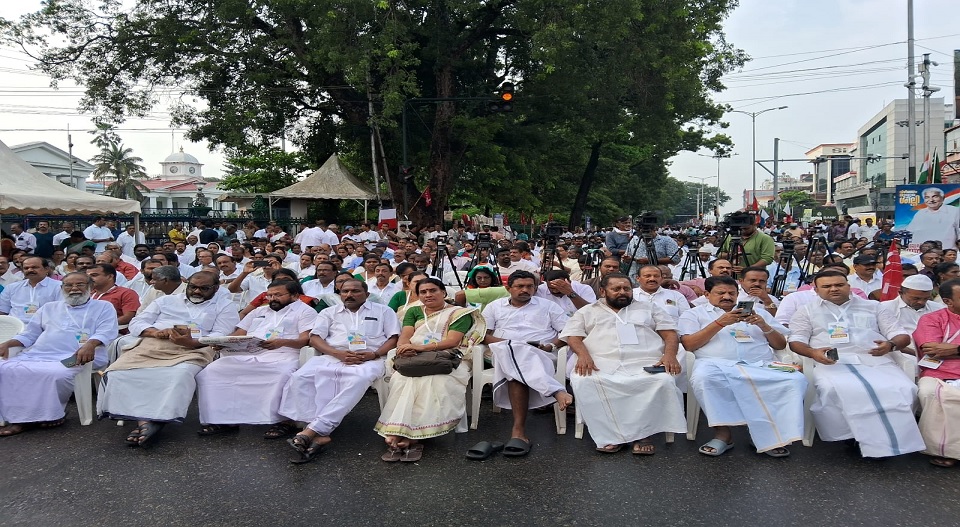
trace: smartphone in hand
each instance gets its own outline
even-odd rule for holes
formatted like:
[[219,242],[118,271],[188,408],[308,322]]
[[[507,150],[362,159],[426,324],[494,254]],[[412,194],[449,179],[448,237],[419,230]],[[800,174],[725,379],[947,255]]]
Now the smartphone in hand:
[[61,362],[65,367],[70,368],[77,366],[78,362],[77,355],[75,354],[67,358],[62,360]]
[[837,361],[839,360],[839,357],[837,348],[833,348],[826,351],[826,355],[830,360]]
[[737,303],[736,308],[740,312],[740,316],[749,316],[753,314],[754,307],[755,301],[741,301]]
[[644,367],[643,370],[650,374],[665,373],[666,371],[665,366],[660,365],[662,366],[652,366]]

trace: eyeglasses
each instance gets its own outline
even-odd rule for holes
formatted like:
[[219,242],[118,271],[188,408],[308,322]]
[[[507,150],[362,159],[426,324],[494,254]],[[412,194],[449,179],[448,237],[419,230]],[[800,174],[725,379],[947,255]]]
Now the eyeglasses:
[[187,289],[198,290],[203,292],[207,292],[212,290],[217,286],[200,286],[191,284],[187,284]]

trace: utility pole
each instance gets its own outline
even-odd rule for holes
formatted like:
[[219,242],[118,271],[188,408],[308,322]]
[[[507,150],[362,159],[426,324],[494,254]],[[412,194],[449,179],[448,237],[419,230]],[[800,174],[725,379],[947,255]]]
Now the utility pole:
[[913,0],[907,0],[907,13],[908,34],[907,38],[908,52],[907,63],[908,61],[908,77],[905,86],[908,90],[908,115],[907,119],[908,137],[908,176],[907,180],[909,184],[915,184],[917,179],[916,168],[916,112],[914,95],[915,81],[914,29],[913,14]]
[[932,94],[940,90],[940,88],[930,86],[930,70],[931,66],[938,66],[938,63],[930,60],[930,54],[925,52],[920,68],[920,73],[922,77],[923,103],[923,111],[924,115],[923,126],[923,136],[924,156],[930,155],[931,149],[931,133],[930,98]]
[[72,140],[72,136],[70,130],[70,124],[67,125],[68,139],[69,170],[70,182],[70,186],[74,186],[73,171],[74,160],[72,152],[73,146]]

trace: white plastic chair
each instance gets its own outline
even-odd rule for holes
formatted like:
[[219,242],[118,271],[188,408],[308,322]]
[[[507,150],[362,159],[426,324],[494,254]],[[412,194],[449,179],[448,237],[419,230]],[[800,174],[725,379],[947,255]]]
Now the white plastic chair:
[[[471,389],[468,393],[468,400],[471,418],[470,428],[476,430],[478,426],[482,391],[484,385],[493,383],[494,373],[494,368],[484,368],[484,356],[489,348],[484,345],[476,345],[473,350],[472,367],[472,384]],[[562,347],[557,352],[557,361],[555,378],[560,384],[565,386],[566,376],[566,365],[567,347]],[[566,435],[566,411],[560,411],[556,402],[553,406],[557,435]],[[501,409],[494,404],[493,411],[498,414]]]
[[[813,445],[816,427],[811,409],[818,396],[814,382],[813,371],[818,363],[810,357],[802,357],[803,372],[806,377],[808,384],[804,402],[804,429],[803,444],[809,447]],[[912,381],[916,384],[917,376],[917,358],[913,357],[894,350],[889,355]]]
[[0,315],[0,342],[4,342],[11,339],[13,337],[22,332],[25,325],[20,319],[9,315]]
[[[695,396],[693,389],[691,387],[687,392],[686,414],[687,424],[687,439],[692,441],[696,440],[697,433],[700,417],[701,407]],[[787,349],[773,351],[778,360],[784,362],[795,362],[797,356]],[[686,369],[688,381],[690,379],[693,371],[695,359],[694,353],[688,351],[684,367]],[[805,426],[813,420],[808,418],[807,414],[812,403],[809,399],[810,387],[808,383],[808,388],[807,395],[804,400],[805,422]],[[804,446],[812,446],[806,440],[804,440]]]
[[[576,395],[574,392],[575,424],[575,438],[579,440],[583,438],[585,424],[580,411],[580,406],[576,404]],[[671,432],[665,432],[665,443],[673,443],[675,439],[675,434]],[[566,352],[562,360],[564,363],[563,373],[566,374]],[[560,361],[558,361],[558,373],[560,370]],[[693,355],[691,353],[687,353],[688,357]],[[568,348],[564,348],[565,352],[568,350]],[[686,359],[689,361],[692,359]]]
[[[93,420],[92,372],[92,361],[81,366],[74,379],[74,393],[81,425],[86,426],[91,424]],[[10,349],[9,357],[13,357],[23,349],[19,347]]]

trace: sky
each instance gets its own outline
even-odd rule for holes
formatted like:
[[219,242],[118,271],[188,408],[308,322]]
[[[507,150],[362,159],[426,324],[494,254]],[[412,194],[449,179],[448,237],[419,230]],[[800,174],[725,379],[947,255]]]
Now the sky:
[[[806,151],[822,143],[853,142],[858,128],[894,99],[906,97],[907,55],[907,0],[742,0],[725,23],[726,39],[753,58],[741,69],[724,77],[727,90],[713,95],[714,100],[751,113],[785,105],[789,108],[764,113],[756,118],[756,159],[772,159],[773,137],[780,137],[780,158],[801,159]],[[42,140],[66,149],[66,127],[73,129],[74,155],[87,160],[97,153],[86,131],[92,128],[90,116],[76,113],[80,87],[62,82],[60,91],[51,89],[46,76],[27,70],[31,60],[15,48],[0,47],[0,140],[9,145]],[[918,62],[924,52],[941,65],[933,69],[931,85],[940,87],[949,104],[953,96],[953,49],[960,49],[960,28],[956,24],[956,0],[915,0],[914,12],[915,51]],[[181,147],[204,163],[204,176],[221,176],[223,153],[209,151],[206,145],[186,142],[181,131],[171,131],[166,106],[170,101],[161,101],[148,119],[131,119],[121,125],[121,139],[141,157],[150,174],[159,174],[159,162]],[[732,112],[723,119],[730,125],[723,131],[734,139],[734,156],[720,161],[720,187],[734,199],[721,212],[739,209],[743,190],[752,188],[752,147],[751,117]],[[716,184],[717,162],[706,149],[696,153],[682,153],[671,160],[670,173],[676,179]],[[11,19],[40,8],[40,0],[0,3],[0,17]],[[806,163],[781,163],[781,171],[796,176],[811,169]],[[768,173],[757,167],[757,188]]]

